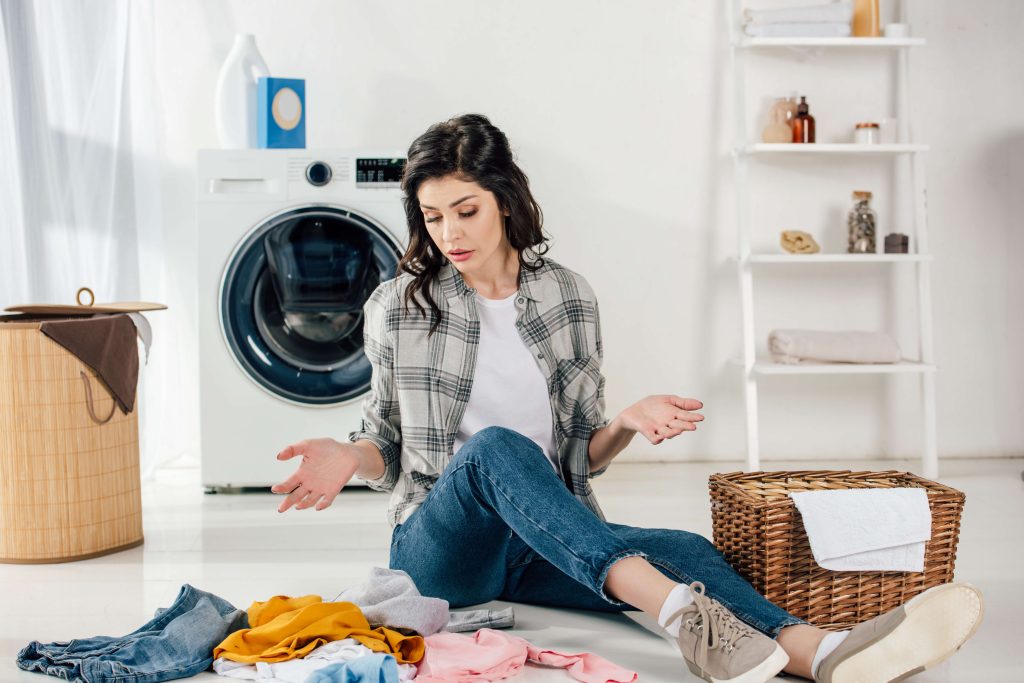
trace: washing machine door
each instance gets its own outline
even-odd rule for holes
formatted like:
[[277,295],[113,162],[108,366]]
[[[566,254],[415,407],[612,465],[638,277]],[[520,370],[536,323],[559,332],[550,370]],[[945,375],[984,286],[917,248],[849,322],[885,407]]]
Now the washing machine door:
[[395,276],[400,255],[399,246],[381,225],[357,211],[336,207],[308,206],[286,212],[255,228],[235,251],[225,271],[220,293],[221,326],[228,348],[245,373],[260,386],[282,400],[307,405],[330,405],[357,399],[370,388],[371,367],[363,351],[363,305],[379,283]]

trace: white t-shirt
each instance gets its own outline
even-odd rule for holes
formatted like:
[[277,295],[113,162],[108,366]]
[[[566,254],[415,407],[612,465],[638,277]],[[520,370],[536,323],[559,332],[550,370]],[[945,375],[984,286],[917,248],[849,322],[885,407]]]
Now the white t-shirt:
[[474,433],[489,426],[497,426],[511,429],[529,438],[542,448],[557,473],[559,472],[554,436],[550,401],[545,378],[535,359],[520,337],[515,325],[517,313],[514,302],[517,292],[502,300],[485,299],[477,293],[476,300],[480,323],[480,337],[474,379],[469,400],[454,443],[453,452],[457,452]]

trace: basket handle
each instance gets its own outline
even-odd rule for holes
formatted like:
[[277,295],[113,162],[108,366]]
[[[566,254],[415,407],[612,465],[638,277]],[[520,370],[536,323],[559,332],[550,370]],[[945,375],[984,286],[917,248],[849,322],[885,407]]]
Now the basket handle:
[[88,376],[85,372],[80,370],[80,375],[84,383],[86,396],[86,405],[90,418],[97,424],[101,425],[109,422],[112,418],[116,409],[116,401],[113,401],[110,413],[106,418],[100,419],[96,414],[93,403],[92,391]]
[[[76,300],[79,306],[90,307],[94,305],[95,299],[94,295],[91,289],[87,287],[81,287],[76,294]],[[82,296],[84,293],[88,293],[89,297],[89,303],[87,304],[83,303]]]

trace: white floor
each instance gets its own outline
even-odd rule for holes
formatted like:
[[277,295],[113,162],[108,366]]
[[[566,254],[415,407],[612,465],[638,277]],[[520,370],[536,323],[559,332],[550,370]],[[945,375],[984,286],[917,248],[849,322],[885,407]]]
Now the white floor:
[[[145,546],[125,552],[84,562],[49,565],[0,565],[0,683],[47,680],[15,668],[16,652],[31,640],[47,642],[98,635],[123,635],[149,620],[157,607],[169,605],[184,582],[219,595],[241,608],[274,595],[320,594],[329,600],[345,587],[361,582],[373,565],[386,566],[389,531],[384,518],[386,496],[363,489],[346,490],[329,510],[276,513],[279,497],[270,494],[204,495],[194,467],[171,467],[143,487]],[[957,579],[971,581],[986,594],[986,619],[975,638],[948,662],[913,679],[922,683],[1024,681],[1024,651],[1019,618],[1024,612],[1024,483],[1021,478],[1024,459],[1004,460],[944,461],[942,481],[967,493],[957,566]],[[739,470],[739,464],[638,465],[619,463],[593,483],[608,517],[619,523],[687,529],[711,536],[706,477],[712,472]],[[697,681],[684,668],[674,645],[655,636],[624,615],[610,616],[516,605],[517,632],[538,645],[567,650],[591,650],[639,673],[641,681]],[[562,671],[531,669],[517,681],[571,681]],[[862,469],[908,469],[914,464],[900,461],[856,464]],[[770,469],[806,469],[809,463],[770,463]],[[212,673],[204,673],[195,680],[220,680]],[[839,468],[840,464],[823,462],[814,467]]]

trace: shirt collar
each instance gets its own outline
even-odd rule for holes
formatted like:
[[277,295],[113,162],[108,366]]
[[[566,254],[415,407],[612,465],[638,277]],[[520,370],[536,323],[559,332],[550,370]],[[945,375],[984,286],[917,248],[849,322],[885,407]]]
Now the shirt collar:
[[[467,285],[461,274],[450,262],[446,261],[442,266],[438,276],[444,296],[449,299],[458,299],[477,292]],[[539,269],[532,271],[524,268],[520,268],[520,275],[519,290],[520,294],[531,300],[538,302],[542,300],[542,274],[548,269],[548,263],[546,259],[544,263]]]

